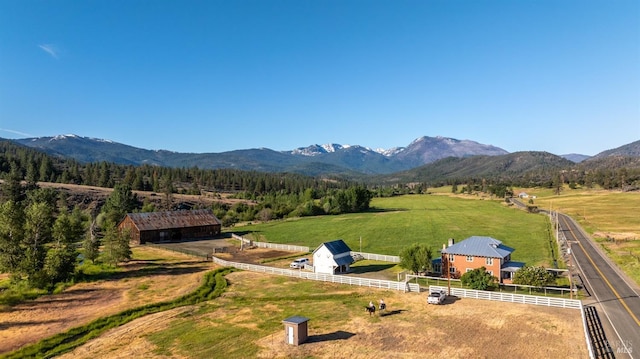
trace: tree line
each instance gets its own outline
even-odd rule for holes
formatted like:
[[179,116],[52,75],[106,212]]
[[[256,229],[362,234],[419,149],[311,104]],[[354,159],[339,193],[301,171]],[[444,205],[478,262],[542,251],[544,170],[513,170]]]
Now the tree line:
[[[77,207],[70,210],[59,195],[57,190],[49,188],[41,188],[32,182],[24,182],[15,168],[4,179],[0,187],[0,273],[9,273],[11,284],[18,285],[25,282],[30,287],[52,290],[57,283],[69,281],[74,278],[79,263],[86,260],[94,263],[98,258],[103,263],[114,265],[130,259],[129,234],[118,231],[116,225],[123,213],[133,208],[133,196],[130,192],[119,190],[113,192],[104,205],[100,214],[94,218],[92,214],[84,212]],[[81,258],[79,247],[83,249]]]
[[389,182],[380,175],[357,181],[336,177],[320,178],[291,173],[272,173],[229,169],[171,168],[148,165],[134,166],[103,162],[82,164],[72,159],[61,159],[4,139],[0,143],[0,178],[11,170],[12,164],[16,166],[25,180],[33,182],[37,181],[87,185],[111,188],[118,183],[127,184],[134,190],[172,193],[199,194],[203,191],[240,193],[247,198],[257,197],[269,194],[301,194],[308,188],[323,191],[362,186],[372,191],[374,196],[384,197],[412,193],[425,193],[428,187],[450,185],[458,187],[461,192],[470,191],[494,192],[498,196],[505,195],[504,189],[510,187],[535,187],[558,188],[561,184],[573,187],[580,186],[590,188],[597,186],[605,189],[640,190],[640,166],[630,157],[625,157],[593,161],[588,164],[578,164],[571,168],[560,169],[543,166],[520,173],[493,173],[480,176],[458,176],[432,173],[421,173],[418,177],[422,180],[402,183],[401,181]]

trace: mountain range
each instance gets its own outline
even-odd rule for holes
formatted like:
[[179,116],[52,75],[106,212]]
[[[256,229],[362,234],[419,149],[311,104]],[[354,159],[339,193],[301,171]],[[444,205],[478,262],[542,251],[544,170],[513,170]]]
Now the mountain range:
[[203,169],[232,168],[243,170],[270,172],[291,172],[314,176],[323,175],[340,175],[354,177],[365,175],[386,175],[406,172],[426,166],[433,169],[446,164],[447,168],[437,170],[459,175],[467,175],[472,172],[477,172],[527,168],[531,169],[539,165],[562,168],[583,162],[615,156],[640,157],[640,141],[602,152],[592,158],[577,154],[559,156],[545,152],[522,152],[510,153],[498,147],[469,140],[461,140],[439,136],[435,137],[422,136],[418,138],[405,147],[397,147],[387,150],[374,150],[363,146],[331,144],[306,146],[287,151],[276,151],[265,148],[243,149],[218,153],[181,153],[163,150],[147,150],[107,140],[71,135],[17,139],[11,141],[63,158],[72,158],[80,162],[98,162],[103,161],[129,165],[141,165],[146,164],[169,167],[197,167]]

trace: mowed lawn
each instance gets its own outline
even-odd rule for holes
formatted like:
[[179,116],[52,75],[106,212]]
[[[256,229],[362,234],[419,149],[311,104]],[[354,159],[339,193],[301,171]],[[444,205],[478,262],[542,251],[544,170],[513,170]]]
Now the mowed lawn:
[[323,242],[342,238],[353,251],[357,251],[393,255],[398,255],[402,249],[414,243],[422,243],[433,247],[434,257],[450,237],[460,241],[471,236],[490,236],[515,249],[511,260],[522,261],[532,265],[552,266],[551,246],[555,246],[555,240],[551,237],[549,220],[545,215],[533,214],[507,206],[503,201],[479,200],[474,197],[464,198],[439,195],[406,195],[389,198],[374,198],[371,203],[371,212],[330,216],[322,216],[270,222],[262,224],[255,224],[234,228],[233,232],[245,235],[250,234],[257,240],[270,242],[303,245],[315,248]]

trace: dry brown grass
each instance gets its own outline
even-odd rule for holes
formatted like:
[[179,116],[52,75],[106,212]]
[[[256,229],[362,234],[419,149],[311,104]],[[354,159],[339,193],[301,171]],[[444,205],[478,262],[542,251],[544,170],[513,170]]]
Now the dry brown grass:
[[[149,303],[172,299],[192,291],[200,285],[205,271],[213,267],[211,263],[204,263],[193,257],[146,247],[141,247],[134,250],[144,252],[145,258],[156,257],[158,260],[135,260],[124,265],[124,271],[118,280],[102,280],[94,282],[76,284],[59,294],[46,296],[8,308],[0,312],[0,353],[7,352],[86,323],[95,319]],[[150,264],[156,265],[155,269],[145,271],[143,276],[138,272]]]
[[[368,316],[361,308],[365,303],[351,303],[351,310],[341,310],[340,305],[335,308],[336,320],[310,320],[309,325],[310,341],[298,347],[285,344],[283,330],[279,325],[277,330],[263,333],[254,343],[260,348],[256,357],[263,358],[413,358],[430,356],[456,358],[487,358],[506,357],[529,358],[555,357],[562,358],[585,358],[587,353],[579,311],[573,310],[465,299],[460,299],[441,306],[427,306],[424,294],[394,292],[324,283],[314,285],[320,293],[333,293],[337,291],[357,293],[365,298],[377,298],[383,295],[388,305],[387,315]],[[126,358],[130,357],[167,358],[155,351],[155,346],[145,338],[148,334],[168,329],[179,314],[190,311],[189,320],[195,328],[205,325],[216,331],[232,326],[241,327],[249,333],[260,332],[259,326],[263,323],[260,314],[266,310],[272,313],[284,313],[288,308],[286,303],[269,303],[259,309],[234,305],[234,299],[239,296],[247,298],[259,282],[260,292],[271,292],[278,287],[298,280],[275,280],[269,275],[246,272],[238,272],[227,275],[232,284],[222,297],[216,300],[216,309],[198,314],[196,307],[178,309],[145,317],[113,330],[62,358]],[[204,357],[174,348],[170,357]],[[226,339],[233,342],[247,339],[232,337]]]

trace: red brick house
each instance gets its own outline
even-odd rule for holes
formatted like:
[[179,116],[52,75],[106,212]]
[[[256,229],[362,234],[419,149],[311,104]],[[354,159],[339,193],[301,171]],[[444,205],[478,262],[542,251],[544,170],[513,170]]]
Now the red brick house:
[[458,277],[463,274],[477,268],[484,267],[493,276],[497,278],[500,283],[511,283],[514,273],[522,267],[525,263],[511,261],[511,254],[515,249],[503,245],[501,241],[490,237],[477,236],[473,236],[455,244],[450,240],[449,246],[442,249],[440,258],[434,262],[434,271],[438,272],[445,276],[444,270],[448,267],[449,273],[453,276]]
[[139,244],[143,244],[147,242],[161,242],[178,241],[192,239],[202,239],[213,238],[221,233],[221,221],[215,216],[211,210],[183,210],[179,211],[171,211],[140,213],[128,213],[125,217],[118,225],[119,230],[127,229],[131,230],[132,242]]

